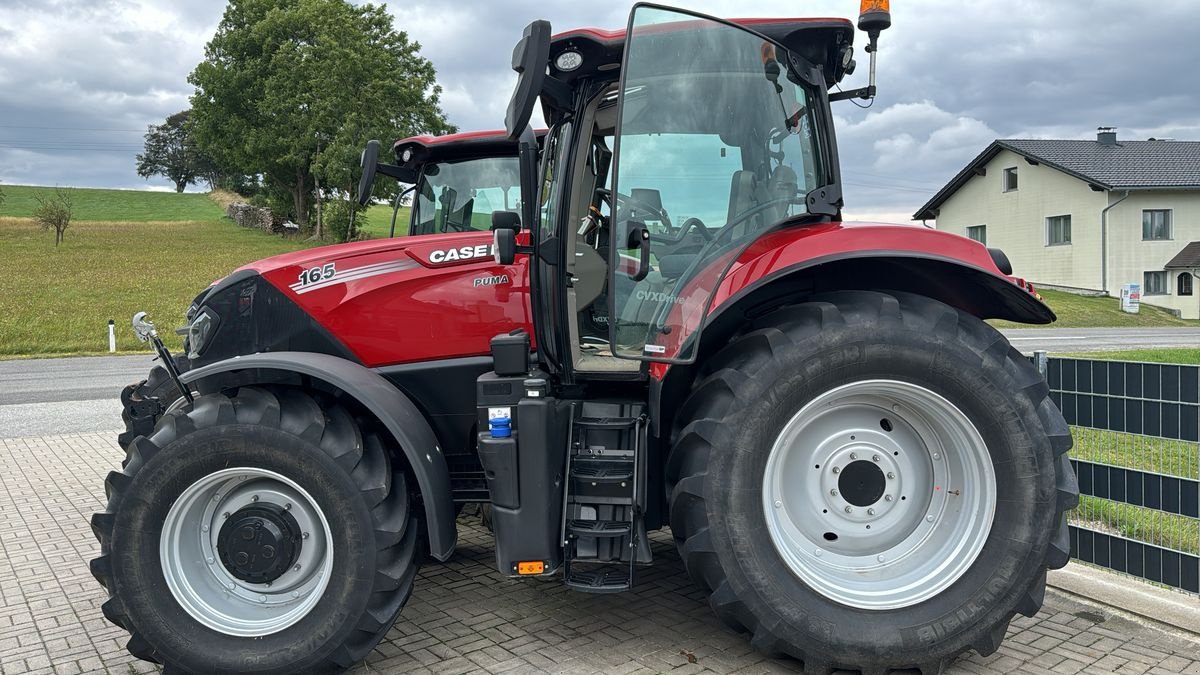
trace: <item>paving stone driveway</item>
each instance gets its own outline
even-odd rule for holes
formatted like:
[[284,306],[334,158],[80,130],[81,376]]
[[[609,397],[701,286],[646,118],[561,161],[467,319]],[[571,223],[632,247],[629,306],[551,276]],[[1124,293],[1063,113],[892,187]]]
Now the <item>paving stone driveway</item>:
[[[568,592],[558,582],[502,580],[494,570],[490,535],[464,517],[458,552],[449,563],[425,565],[413,596],[402,617],[358,673],[463,672],[546,672],[619,674],[637,672],[787,672],[795,670],[795,662],[765,660],[750,649],[747,639],[721,628],[698,591],[687,581],[667,536],[654,537],[656,565],[642,571],[634,594],[597,596]],[[114,433],[0,440],[0,673],[149,672],[156,667],[133,659],[123,649],[126,633],[103,620],[98,607],[105,597],[86,567],[97,546],[87,523],[91,513],[102,507],[104,475],[121,460]],[[1200,643],[1177,637],[1091,608],[1052,593],[1038,619],[1017,618],[1001,651],[985,659],[971,653],[952,665],[951,673],[1200,673]]]

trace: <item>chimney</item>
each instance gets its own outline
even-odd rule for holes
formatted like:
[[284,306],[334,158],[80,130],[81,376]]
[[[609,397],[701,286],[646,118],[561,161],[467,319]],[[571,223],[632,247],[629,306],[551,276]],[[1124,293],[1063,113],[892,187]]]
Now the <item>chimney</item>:
[[1117,145],[1116,128],[1114,127],[1098,127],[1097,132],[1097,141],[1100,145],[1111,146]]

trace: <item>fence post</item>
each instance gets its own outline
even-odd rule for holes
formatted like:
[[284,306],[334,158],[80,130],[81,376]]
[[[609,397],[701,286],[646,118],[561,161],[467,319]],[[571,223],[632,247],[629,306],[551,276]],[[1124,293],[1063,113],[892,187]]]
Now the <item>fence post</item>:
[[1048,355],[1046,350],[1036,350],[1034,353],[1034,362],[1037,369],[1044,379],[1046,379],[1048,375]]

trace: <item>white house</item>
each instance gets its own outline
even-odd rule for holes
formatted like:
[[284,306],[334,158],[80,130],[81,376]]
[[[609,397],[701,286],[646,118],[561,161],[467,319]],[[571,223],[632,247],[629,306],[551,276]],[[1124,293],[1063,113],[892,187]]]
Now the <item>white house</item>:
[[1180,311],[1182,318],[1200,319],[1200,190],[1200,143],[1165,140],[1119,141],[1114,130],[1102,127],[1095,141],[1014,139],[994,141],[913,216],[918,220],[936,220],[937,228],[962,234],[1003,250],[1012,261],[1015,274],[1038,284],[1119,295],[1122,284],[1141,283],[1144,302]]

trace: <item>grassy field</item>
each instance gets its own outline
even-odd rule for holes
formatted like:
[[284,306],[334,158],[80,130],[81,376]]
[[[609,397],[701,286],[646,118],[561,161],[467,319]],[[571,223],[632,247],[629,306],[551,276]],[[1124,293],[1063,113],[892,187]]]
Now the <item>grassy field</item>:
[[[81,188],[69,188],[73,201],[73,221],[147,222],[214,221],[223,218],[223,211],[207,194],[95,189]],[[39,187],[4,185],[5,201],[0,207],[0,217],[30,218],[38,206],[35,196],[53,196],[54,187]],[[68,241],[73,231],[69,229],[67,235]]]
[[[364,233],[373,238],[388,238],[391,227],[392,206],[388,204],[372,204],[366,212],[366,226],[359,229]],[[402,236],[408,234],[411,207],[401,207],[397,213],[396,226],[396,236]],[[476,229],[483,230],[491,229],[491,213],[482,213],[473,215],[472,220]]]
[[[361,227],[359,230],[373,238],[388,238],[390,231],[393,208],[391,204],[372,204],[365,213],[366,217],[365,227]],[[402,236],[407,234],[409,225],[410,207],[401,207],[396,217],[396,235]]]
[[[107,351],[107,320],[117,321],[119,351],[145,351],[129,330],[129,318],[137,310],[146,310],[159,327],[168,345],[177,348],[182,344],[173,330],[182,324],[187,304],[203,287],[249,261],[303,247],[304,243],[241,228],[227,220],[168,222],[80,222],[72,224],[61,247],[54,249],[53,236],[26,219],[0,218],[0,250],[20,267],[0,277],[0,356],[93,353]],[[156,206],[145,206],[143,212],[182,212],[195,207],[158,203],[159,193],[142,193]],[[191,195],[163,194],[190,203]]]
[[[1165,310],[1142,303],[1139,314],[1130,314],[1120,311],[1119,299],[1104,297],[1089,297],[1053,290],[1038,291],[1058,316],[1058,320],[1050,327],[1073,328],[1096,327],[1129,327],[1200,326],[1200,321],[1179,319]],[[1011,328],[1032,327],[1028,325],[996,320],[988,322],[998,328]]]

